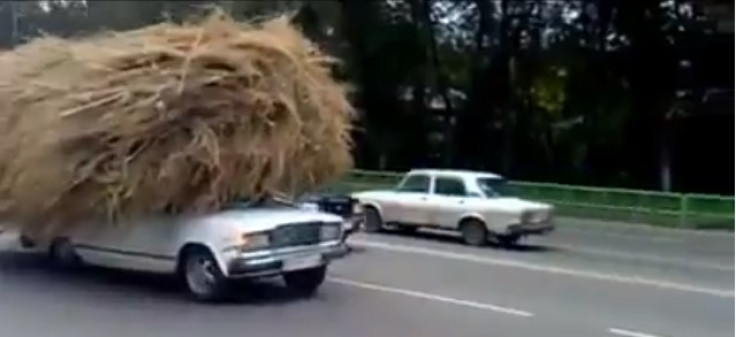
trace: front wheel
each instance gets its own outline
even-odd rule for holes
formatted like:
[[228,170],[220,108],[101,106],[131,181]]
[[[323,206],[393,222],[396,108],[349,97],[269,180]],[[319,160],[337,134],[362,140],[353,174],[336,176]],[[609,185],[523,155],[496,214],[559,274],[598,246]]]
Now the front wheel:
[[66,238],[58,238],[53,240],[49,247],[48,256],[52,266],[64,270],[72,270],[81,265],[81,260],[70,240]]
[[370,207],[365,210],[365,217],[364,228],[365,232],[371,233],[380,232],[383,228],[383,221],[380,215],[376,209]]
[[287,287],[295,291],[301,295],[308,296],[313,295],[325,280],[326,274],[327,266],[321,266],[319,267],[313,268],[290,272],[284,274],[283,277]]
[[462,237],[465,243],[469,245],[476,246],[482,246],[486,244],[488,237],[488,232],[484,224],[477,220],[466,220],[461,226]]
[[208,302],[217,301],[223,299],[227,293],[227,287],[226,280],[219,266],[211,253],[203,249],[191,249],[184,257],[182,272],[182,276],[189,292],[194,299],[198,301]]

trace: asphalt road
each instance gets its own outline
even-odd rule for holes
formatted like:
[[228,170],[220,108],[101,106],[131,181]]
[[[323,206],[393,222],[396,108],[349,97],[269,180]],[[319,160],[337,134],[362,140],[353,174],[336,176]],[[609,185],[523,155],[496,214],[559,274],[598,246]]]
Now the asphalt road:
[[190,302],[168,278],[90,268],[73,274],[61,273],[47,268],[41,256],[17,252],[7,236],[0,243],[5,249],[0,255],[0,328],[3,336],[53,336],[57,337],[116,336],[320,336],[369,336],[382,337],[405,336],[563,336],[570,337],[611,336],[647,337],[658,336],[706,337],[734,335],[734,250],[732,234],[704,234],[568,221],[549,237],[533,239],[515,250],[463,247],[452,234],[423,232],[408,236],[395,234],[359,235],[354,238],[355,253],[333,264],[329,279],[315,298],[301,299],[286,291],[278,281],[266,281],[244,286],[238,299],[223,305],[203,305]]

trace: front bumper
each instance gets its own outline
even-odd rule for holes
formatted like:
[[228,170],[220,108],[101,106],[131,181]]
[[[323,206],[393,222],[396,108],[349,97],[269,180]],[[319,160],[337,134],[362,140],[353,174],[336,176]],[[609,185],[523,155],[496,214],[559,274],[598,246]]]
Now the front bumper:
[[341,242],[334,242],[316,246],[302,247],[292,247],[268,251],[250,252],[241,254],[227,262],[227,277],[232,278],[244,278],[273,276],[282,274],[286,272],[295,270],[288,267],[288,261],[305,257],[315,258],[311,262],[302,266],[305,269],[322,266],[328,264],[331,260],[342,257],[347,254],[347,247]]
[[360,230],[364,220],[364,215],[361,213],[357,213],[344,218],[344,233],[346,236],[354,233]]
[[523,236],[528,235],[544,235],[552,232],[555,228],[554,222],[550,221],[545,221],[543,222],[523,223],[510,225],[507,230],[506,234],[513,235]]

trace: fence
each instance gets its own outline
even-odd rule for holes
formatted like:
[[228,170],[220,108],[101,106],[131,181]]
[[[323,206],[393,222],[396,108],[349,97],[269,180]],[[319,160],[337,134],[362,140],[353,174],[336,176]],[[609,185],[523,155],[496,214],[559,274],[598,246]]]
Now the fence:
[[[651,224],[670,227],[722,229],[734,230],[734,198],[714,195],[686,194],[612,188],[589,187],[547,183],[511,181],[509,185],[509,193],[516,196],[550,203],[555,205],[560,215],[575,217]],[[389,188],[397,184],[403,173],[355,170],[339,181],[326,187],[329,191],[342,192],[350,192],[371,189]]]

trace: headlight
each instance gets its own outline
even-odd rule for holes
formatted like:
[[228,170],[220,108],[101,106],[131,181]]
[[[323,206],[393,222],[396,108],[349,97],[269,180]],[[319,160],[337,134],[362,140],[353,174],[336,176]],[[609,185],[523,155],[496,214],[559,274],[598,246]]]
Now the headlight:
[[267,248],[270,246],[270,237],[268,233],[262,232],[257,233],[250,233],[242,234],[241,239],[241,251],[250,251]]
[[321,225],[320,231],[320,241],[330,241],[339,240],[341,234],[342,228],[342,223],[338,222],[329,222]]

